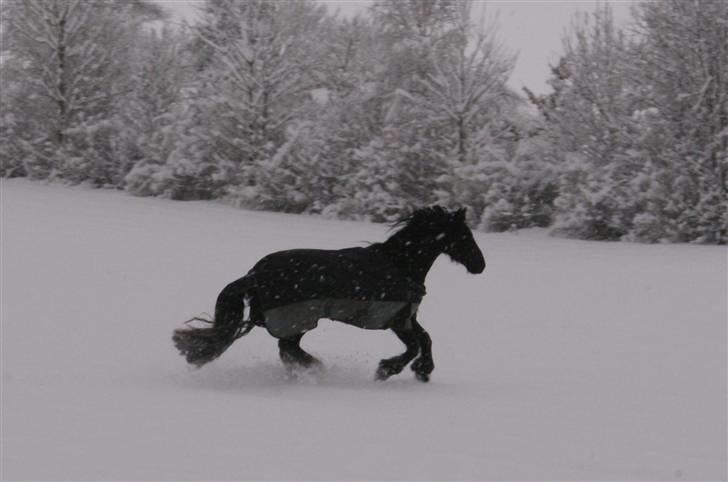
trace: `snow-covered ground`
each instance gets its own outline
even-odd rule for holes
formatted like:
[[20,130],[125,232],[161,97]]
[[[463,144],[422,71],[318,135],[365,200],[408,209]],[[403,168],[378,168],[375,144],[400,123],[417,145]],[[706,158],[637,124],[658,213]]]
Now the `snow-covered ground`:
[[260,328],[237,342],[222,358],[198,371],[189,369],[170,343],[171,331],[187,318],[212,309],[218,291],[269,251],[294,247],[343,247],[386,238],[385,226],[239,210],[212,203],[186,203],[128,197],[124,194],[12,181],[2,181],[2,479],[84,480],[375,479],[661,479],[726,479],[726,247],[592,243],[550,238],[539,232],[476,236],[489,261],[484,275],[474,276],[442,257],[433,268],[419,319],[432,335],[436,367],[431,384],[418,383],[409,370],[383,384],[372,380],[379,359],[402,351],[394,335],[326,322],[304,338],[303,346],[326,362],[326,372],[289,382],[278,360],[275,341]]

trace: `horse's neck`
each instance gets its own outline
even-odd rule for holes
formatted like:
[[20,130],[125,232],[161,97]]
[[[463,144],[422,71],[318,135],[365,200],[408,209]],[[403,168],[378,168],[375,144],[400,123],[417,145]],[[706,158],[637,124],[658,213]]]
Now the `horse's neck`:
[[390,257],[399,270],[408,277],[423,284],[424,284],[426,276],[434,262],[441,252],[431,243],[424,242],[401,235],[396,235],[386,241],[383,245],[384,250]]

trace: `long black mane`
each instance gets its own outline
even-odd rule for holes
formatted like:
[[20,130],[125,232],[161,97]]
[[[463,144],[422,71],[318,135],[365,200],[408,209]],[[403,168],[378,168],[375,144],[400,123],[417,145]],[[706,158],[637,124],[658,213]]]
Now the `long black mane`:
[[448,211],[441,206],[436,205],[415,210],[390,225],[393,232],[387,240],[382,243],[382,248],[390,253],[395,264],[413,279],[423,282],[426,275],[439,254],[445,253],[454,261],[464,265],[470,273],[481,273],[486,265],[483,256],[474,240],[471,231],[466,224],[466,209]]
[[445,222],[447,221],[448,212],[443,207],[438,205],[437,205],[427,207],[414,210],[391,223],[389,228],[392,230],[398,230],[418,221],[427,220],[434,222],[438,221]]

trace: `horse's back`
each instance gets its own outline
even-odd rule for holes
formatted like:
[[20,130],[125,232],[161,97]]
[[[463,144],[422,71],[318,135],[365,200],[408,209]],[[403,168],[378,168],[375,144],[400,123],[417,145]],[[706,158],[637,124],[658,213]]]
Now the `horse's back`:
[[266,271],[283,269],[288,270],[299,270],[313,267],[316,268],[320,266],[325,267],[329,265],[333,262],[342,263],[350,268],[363,259],[372,257],[369,249],[364,247],[354,247],[336,250],[310,249],[295,249],[279,251],[269,254],[260,259],[249,272],[253,274]]

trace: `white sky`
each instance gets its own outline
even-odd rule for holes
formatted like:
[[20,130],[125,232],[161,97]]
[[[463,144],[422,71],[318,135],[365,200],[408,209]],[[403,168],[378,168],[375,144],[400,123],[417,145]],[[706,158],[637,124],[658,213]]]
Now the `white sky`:
[[[565,29],[569,27],[573,14],[579,11],[590,11],[598,4],[597,0],[476,0],[474,15],[481,19],[483,8],[488,12],[486,19],[497,13],[499,22],[499,38],[507,48],[519,54],[516,66],[510,81],[511,86],[519,91],[525,85],[537,93],[549,92],[546,82],[549,75],[549,63],[554,64],[558,59],[561,48],[561,42]],[[202,0],[155,0],[171,10],[173,21],[188,20],[194,18],[196,5],[200,4]],[[342,15],[351,15],[371,4],[370,0],[318,0],[328,5],[331,10],[339,10]],[[612,5],[615,21],[619,25],[626,23],[633,0],[601,0]]]

